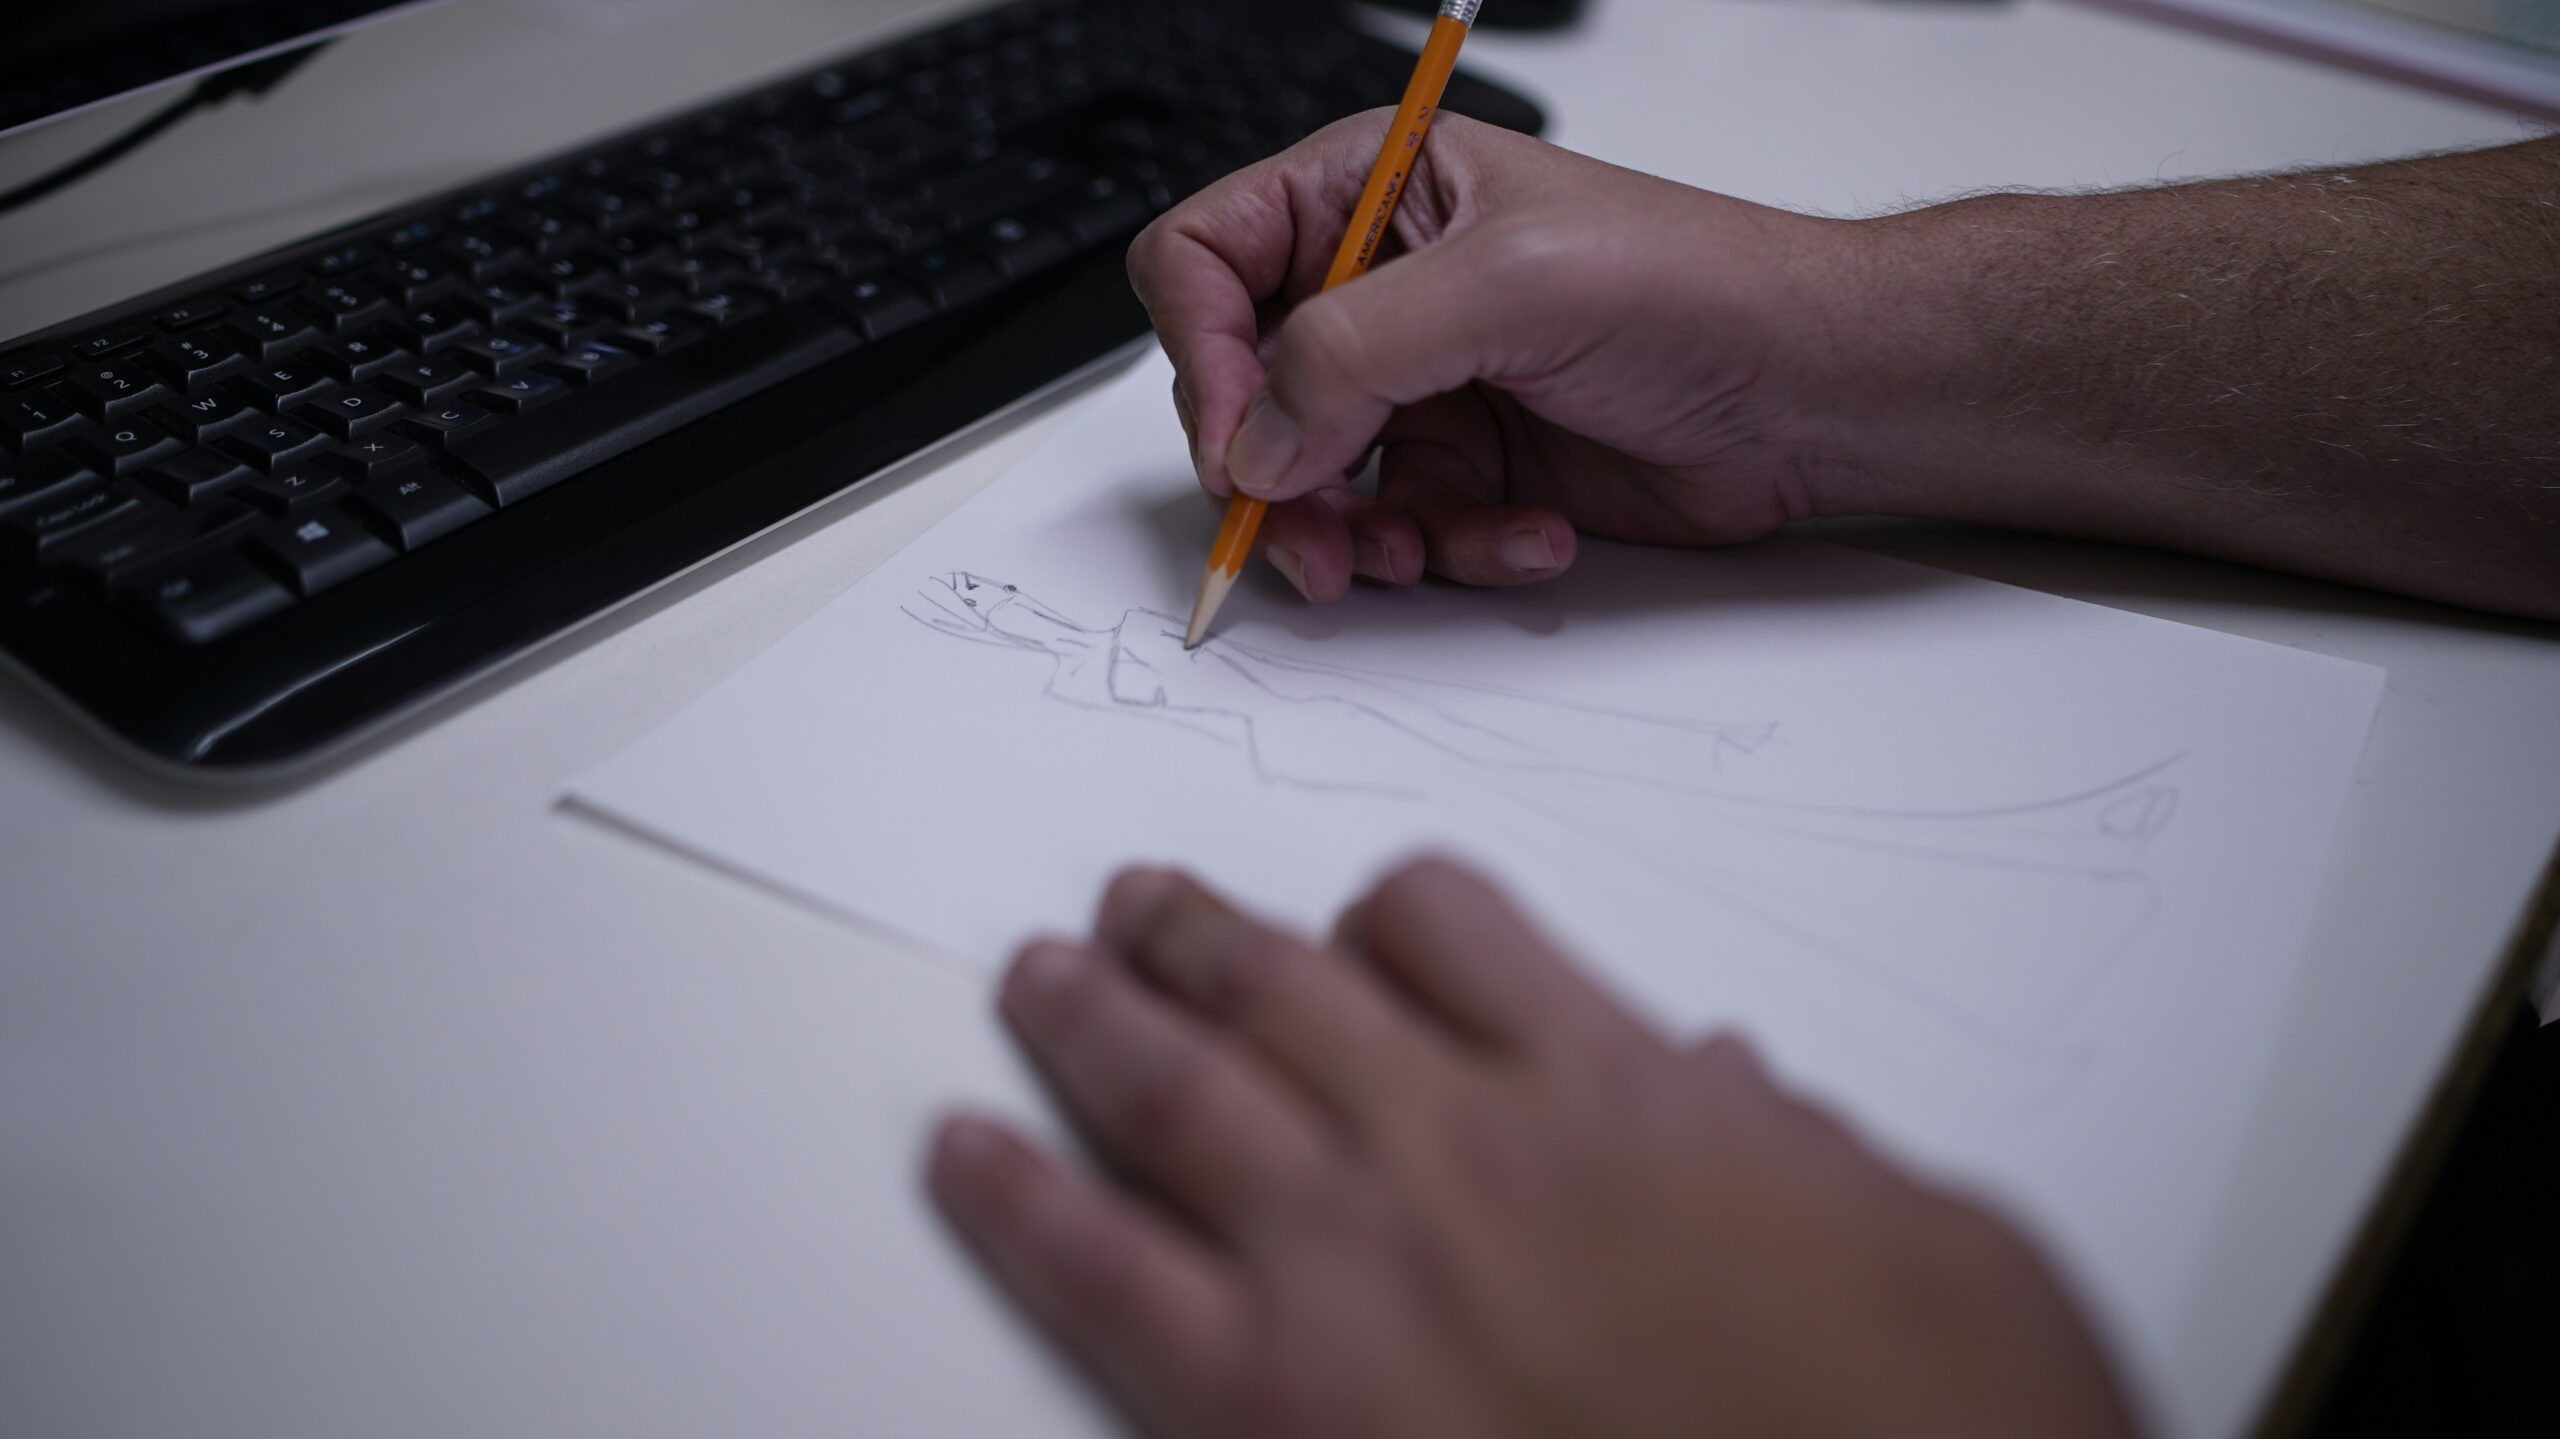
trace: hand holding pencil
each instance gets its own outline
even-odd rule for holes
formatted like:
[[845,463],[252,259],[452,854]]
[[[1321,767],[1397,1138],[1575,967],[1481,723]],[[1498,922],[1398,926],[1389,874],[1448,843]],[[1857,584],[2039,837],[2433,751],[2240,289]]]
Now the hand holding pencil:
[[[1289,150],[1217,182],[1160,218],[1132,247],[1130,273],[1176,371],[1175,402],[1207,493],[1263,501],[1262,554],[1308,600],[1338,600],[1355,580],[1402,587],[1431,576],[1468,585],[1522,586],[1562,575],[1575,561],[1578,533],[1657,544],[1724,544],[1765,534],[1797,504],[1830,504],[1826,466],[1857,454],[1805,401],[1821,371],[1828,312],[1891,314],[1905,301],[1862,271],[1856,225],[1779,212],[1628,171],[1456,115],[1439,115],[1400,189],[1389,261],[1345,284],[1326,286],[1372,173],[1391,122],[1377,111],[1341,121]],[[1376,493],[1355,493],[1344,475],[1378,455]]]
[[[1323,285],[1327,291],[1367,271],[1375,258],[1412,177],[1460,49],[1482,0],[1444,0],[1342,239]],[[1267,508],[1263,499],[1241,494],[1232,498],[1212,549],[1186,633],[1185,648],[1197,647],[1249,557]]]

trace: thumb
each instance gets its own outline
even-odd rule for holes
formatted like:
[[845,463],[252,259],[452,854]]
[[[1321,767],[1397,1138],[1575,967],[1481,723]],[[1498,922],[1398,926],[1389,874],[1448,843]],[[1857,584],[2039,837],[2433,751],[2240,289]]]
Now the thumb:
[[1299,305],[1276,332],[1262,383],[1225,450],[1225,469],[1240,491],[1267,500],[1293,498],[1333,482],[1359,461],[1396,408],[1453,390],[1495,371],[1536,325],[1539,309],[1506,301],[1495,251],[1478,228],[1435,242]]

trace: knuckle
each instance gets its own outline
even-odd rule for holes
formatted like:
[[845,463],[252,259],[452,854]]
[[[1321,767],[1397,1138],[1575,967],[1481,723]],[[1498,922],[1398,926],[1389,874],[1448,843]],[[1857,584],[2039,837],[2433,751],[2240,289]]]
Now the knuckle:
[[1350,306],[1335,293],[1320,294],[1299,306],[1284,326],[1279,354],[1274,357],[1273,373],[1278,383],[1284,370],[1291,371],[1300,383],[1366,385],[1370,350]]
[[1143,292],[1153,277],[1161,268],[1165,249],[1170,237],[1170,227],[1182,211],[1178,208],[1151,221],[1129,244],[1125,257],[1125,264],[1131,283]]
[[1225,1412],[1217,1432],[1239,1439],[1308,1439],[1330,1431],[1321,1422],[1325,1394],[1333,1381],[1310,1365],[1284,1355],[1242,1366],[1227,1385],[1219,1407]]
[[1472,878],[1457,864],[1441,854],[1425,854],[1402,862],[1381,881],[1375,893],[1376,901],[1398,912],[1409,913],[1470,884]]
[[1258,927],[1240,937],[1222,970],[1210,999],[1214,1011],[1241,1024],[1266,1017],[1281,1006],[1283,993],[1294,980],[1301,957],[1295,942],[1275,931]]
[[1561,287],[1578,285],[1591,264],[1589,238],[1569,233],[1567,228],[1542,217],[1518,216],[1488,222],[1477,229],[1471,238],[1483,255],[1480,263],[1488,281],[1505,294],[1553,294]]
[[1130,1145],[1141,1152],[1164,1154],[1186,1150],[1203,1137],[1202,1118],[1206,1110],[1205,1095],[1214,1077],[1208,1073],[1207,1057],[1195,1046],[1185,1046],[1135,1074],[1121,1100],[1121,1129]]

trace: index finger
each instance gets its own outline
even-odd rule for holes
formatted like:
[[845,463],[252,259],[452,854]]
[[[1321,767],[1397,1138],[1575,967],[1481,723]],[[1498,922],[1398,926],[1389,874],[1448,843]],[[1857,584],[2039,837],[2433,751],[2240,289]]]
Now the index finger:
[[1175,369],[1177,390],[1194,417],[1194,459],[1205,487],[1216,496],[1234,493],[1223,464],[1226,448],[1265,372],[1259,352],[1261,306],[1272,299],[1295,300],[1319,289],[1392,112],[1379,110],[1335,123],[1288,150],[1220,179],[1159,217],[1132,244],[1127,261],[1131,280]]

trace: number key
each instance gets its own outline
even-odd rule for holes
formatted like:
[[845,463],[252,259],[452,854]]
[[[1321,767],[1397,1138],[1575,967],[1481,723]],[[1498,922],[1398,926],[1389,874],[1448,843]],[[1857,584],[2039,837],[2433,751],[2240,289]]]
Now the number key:
[[72,396],[57,385],[39,391],[12,396],[0,402],[0,439],[5,439],[11,448],[22,451],[49,445],[93,423],[81,412]]
[[276,307],[247,311],[228,322],[229,327],[240,339],[250,354],[262,358],[275,358],[301,346],[317,336],[314,328],[306,321],[288,311]]
[[192,389],[209,380],[244,366],[248,362],[238,344],[216,331],[207,329],[169,337],[157,343],[149,353],[151,361],[180,388]]
[[169,391],[154,374],[128,361],[121,360],[75,369],[65,382],[84,410],[102,420],[124,415],[165,396]]

